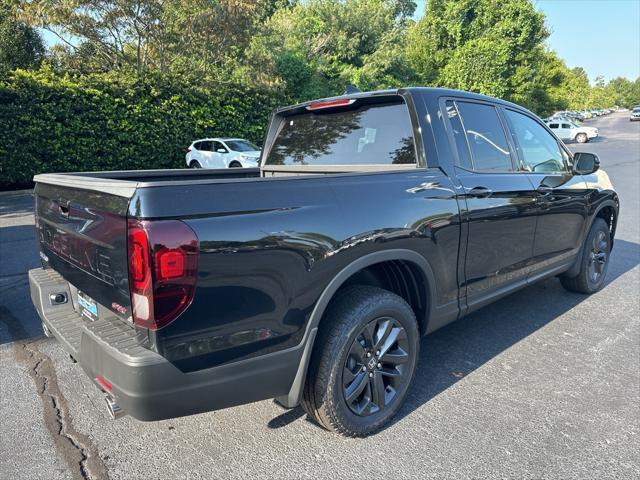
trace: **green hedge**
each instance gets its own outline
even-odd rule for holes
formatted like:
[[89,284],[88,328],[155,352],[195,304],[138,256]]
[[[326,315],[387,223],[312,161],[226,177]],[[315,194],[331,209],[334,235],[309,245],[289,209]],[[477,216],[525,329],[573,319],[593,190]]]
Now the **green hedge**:
[[38,71],[17,71],[0,81],[0,190],[29,186],[34,174],[48,172],[85,171],[128,169],[183,168],[186,149],[194,139],[209,136],[238,136],[260,143],[272,109],[287,102],[276,93],[232,84],[215,85],[210,88],[192,86],[184,79],[159,75],[151,75],[141,78],[115,73],[74,77],[58,75],[46,67]]

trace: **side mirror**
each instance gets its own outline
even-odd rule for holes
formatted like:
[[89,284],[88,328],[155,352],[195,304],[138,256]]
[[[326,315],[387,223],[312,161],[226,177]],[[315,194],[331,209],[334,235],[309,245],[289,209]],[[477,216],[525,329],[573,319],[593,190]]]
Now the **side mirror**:
[[218,148],[217,151],[217,153],[227,153],[226,149],[222,148]]
[[596,154],[590,153],[574,153],[574,164],[573,169],[574,173],[582,175],[587,175],[593,173],[598,170],[600,166],[600,162],[599,158]]

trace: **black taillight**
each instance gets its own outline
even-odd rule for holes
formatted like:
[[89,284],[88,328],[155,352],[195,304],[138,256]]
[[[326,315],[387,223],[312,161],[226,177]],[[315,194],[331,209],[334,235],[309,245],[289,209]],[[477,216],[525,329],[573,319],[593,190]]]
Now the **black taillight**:
[[190,227],[183,222],[176,220],[162,220],[156,221],[129,219],[128,224],[128,262],[130,291],[134,323],[139,326],[155,330],[166,326],[178,317],[189,305],[193,299],[196,284],[198,260],[198,238]]

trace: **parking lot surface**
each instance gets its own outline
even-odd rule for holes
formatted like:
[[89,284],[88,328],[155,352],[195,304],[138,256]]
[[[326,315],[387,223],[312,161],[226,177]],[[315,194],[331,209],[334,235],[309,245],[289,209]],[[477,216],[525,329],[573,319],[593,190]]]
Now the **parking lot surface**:
[[390,427],[367,439],[346,439],[328,433],[306,419],[300,407],[286,412],[270,400],[201,415],[146,424],[127,417],[112,422],[107,416],[101,394],[55,340],[45,339],[29,297],[26,271],[39,265],[33,226],[32,197],[26,193],[0,195],[0,454],[0,478],[19,479],[109,478],[113,479],[222,478],[488,478],[640,478],[640,122],[630,123],[627,114],[616,113],[586,123],[600,128],[601,137],[586,145],[571,144],[571,150],[597,152],[621,197],[621,213],[605,289],[590,297],[566,292],[554,278],[511,295],[423,339],[419,369],[405,406]]

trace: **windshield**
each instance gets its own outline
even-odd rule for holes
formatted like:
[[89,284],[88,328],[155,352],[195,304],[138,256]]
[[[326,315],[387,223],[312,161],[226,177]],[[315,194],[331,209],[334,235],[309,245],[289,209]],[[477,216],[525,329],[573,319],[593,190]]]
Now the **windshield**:
[[261,149],[249,141],[243,140],[229,140],[225,142],[230,149],[234,151],[241,152],[258,151]]

